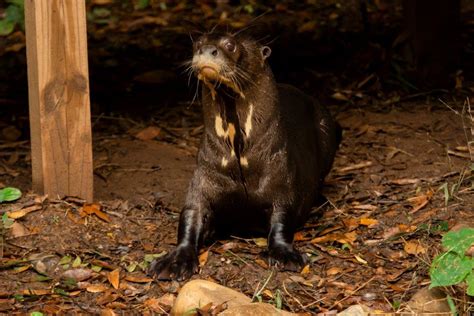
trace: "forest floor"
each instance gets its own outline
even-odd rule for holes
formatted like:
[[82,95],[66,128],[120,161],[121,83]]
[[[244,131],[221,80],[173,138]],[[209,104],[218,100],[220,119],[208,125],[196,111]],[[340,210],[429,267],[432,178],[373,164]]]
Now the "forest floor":
[[[167,42],[154,32],[155,42],[147,40],[149,28],[164,24],[167,17],[154,11],[138,12],[107,22],[90,21],[91,90],[93,107],[94,169],[95,202],[90,204],[74,197],[39,196],[31,192],[31,161],[24,94],[12,98],[1,92],[14,88],[4,81],[0,89],[0,102],[7,113],[0,120],[0,186],[19,187],[25,193],[21,199],[1,205],[0,214],[9,214],[0,221],[0,313],[11,314],[38,311],[49,314],[56,313],[167,313],[184,282],[155,282],[144,273],[151,260],[170,251],[176,244],[177,220],[193,170],[202,127],[200,105],[188,102],[194,94],[172,70],[163,68],[164,61],[155,61],[148,55],[161,49],[168,53]],[[468,104],[474,105],[474,85],[467,80],[456,90],[404,90],[403,80],[387,89],[383,66],[377,69],[365,63],[382,54],[380,46],[370,45],[359,51],[355,48],[352,56],[331,57],[330,67],[321,66],[332,52],[328,48],[339,49],[346,36],[339,34],[341,43],[327,43],[316,48],[319,64],[292,65],[295,71],[287,71],[278,54],[287,39],[283,36],[275,41],[275,73],[279,79],[290,81],[327,104],[344,130],[343,140],[324,189],[328,203],[313,211],[313,216],[295,235],[295,246],[310,257],[311,264],[299,274],[272,270],[263,258],[266,243],[265,236],[245,239],[237,236],[215,242],[200,253],[200,273],[192,278],[208,279],[232,288],[257,299],[274,304],[281,300],[284,310],[311,314],[341,310],[353,304],[362,303],[374,309],[389,312],[401,310],[416,291],[429,285],[429,266],[434,257],[441,252],[440,237],[452,228],[462,225],[474,226],[474,169],[467,147],[472,120],[466,113]],[[345,14],[339,6],[324,8],[324,20],[330,23]],[[466,309],[469,303],[458,288],[448,288],[461,311]],[[341,63],[355,57],[361,70],[347,69]],[[23,51],[17,33],[5,46]],[[111,5],[109,13],[94,12],[115,18],[119,8]],[[314,60],[314,56],[301,52],[300,61]],[[4,56],[3,60],[22,62],[18,56]],[[308,24],[301,32],[313,32],[316,25]],[[201,4],[202,11],[216,17],[215,12]],[[101,40],[115,41],[115,46],[109,42],[104,50],[100,45]],[[294,20],[298,20],[298,14],[285,7],[278,7],[291,13]],[[379,10],[371,15],[380,20],[385,11]],[[142,107],[134,113],[135,102],[143,102]],[[125,49],[116,47],[136,40]],[[159,90],[173,90],[164,96]],[[187,55],[179,50],[176,58]],[[24,77],[11,81],[24,83]]]

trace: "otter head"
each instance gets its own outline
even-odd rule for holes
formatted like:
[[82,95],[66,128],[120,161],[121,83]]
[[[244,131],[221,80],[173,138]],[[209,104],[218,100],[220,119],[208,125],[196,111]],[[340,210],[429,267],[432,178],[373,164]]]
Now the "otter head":
[[211,34],[203,34],[194,43],[193,49],[192,68],[198,79],[203,81],[208,86],[215,86],[221,83],[229,87],[239,94],[243,95],[242,88],[247,81],[254,80],[258,70],[264,68],[265,60],[271,55],[271,49],[266,46],[262,46],[252,39],[237,37],[230,34]]

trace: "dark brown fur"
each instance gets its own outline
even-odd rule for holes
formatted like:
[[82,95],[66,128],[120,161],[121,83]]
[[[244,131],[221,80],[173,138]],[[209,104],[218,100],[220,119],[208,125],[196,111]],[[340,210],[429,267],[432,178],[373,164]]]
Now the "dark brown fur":
[[263,233],[268,235],[268,253],[271,264],[278,264],[282,269],[299,270],[305,263],[305,259],[292,245],[294,233],[298,227],[304,224],[311,208],[320,194],[324,178],[330,170],[340,139],[340,130],[326,109],[310,97],[293,87],[276,83],[266,59],[270,54],[270,49],[249,38],[222,34],[205,34],[194,45],[194,56],[191,68],[203,83],[202,94],[204,133],[198,155],[198,165],[190,184],[185,204],[180,217],[177,248],[166,256],[153,262],[149,272],[159,279],[187,279],[198,270],[198,250],[201,244],[216,234]]

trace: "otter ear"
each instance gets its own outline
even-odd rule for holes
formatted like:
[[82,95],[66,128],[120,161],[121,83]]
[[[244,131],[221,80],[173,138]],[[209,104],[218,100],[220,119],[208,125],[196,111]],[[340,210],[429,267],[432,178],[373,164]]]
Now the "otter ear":
[[260,51],[262,59],[264,62],[271,54],[271,50],[268,46],[264,46],[260,48]]

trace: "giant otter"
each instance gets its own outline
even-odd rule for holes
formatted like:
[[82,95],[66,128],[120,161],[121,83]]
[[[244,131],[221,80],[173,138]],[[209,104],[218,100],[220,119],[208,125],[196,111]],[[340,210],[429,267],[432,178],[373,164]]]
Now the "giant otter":
[[193,57],[189,66],[202,84],[202,101],[204,124],[204,131],[197,159],[198,164],[191,181],[184,206],[180,215],[178,231],[178,243],[175,250],[151,263],[149,273],[159,279],[185,280],[198,271],[198,250],[202,243],[218,233],[235,234],[243,232],[268,234],[268,260],[283,269],[296,271],[304,266],[306,260],[293,246],[293,237],[297,228],[304,224],[312,206],[320,194],[324,178],[330,170],[340,139],[340,128],[333,120],[328,110],[309,96],[292,86],[276,83],[267,61],[271,52],[269,48],[246,36],[240,35],[209,33],[201,36],[193,45]]

